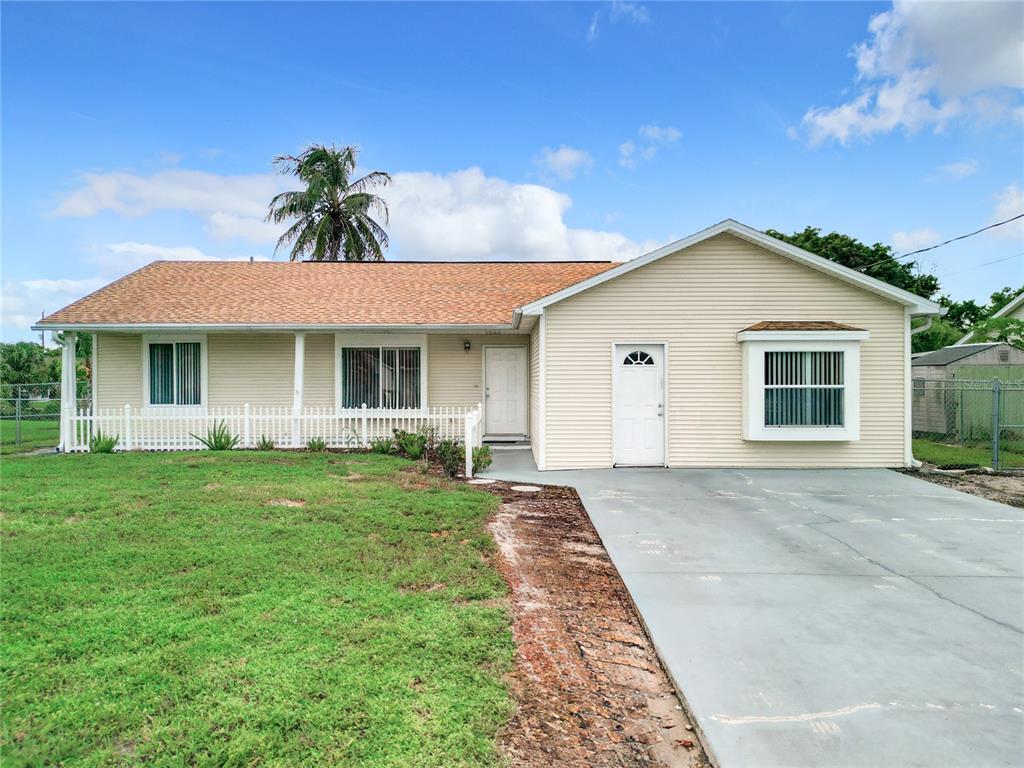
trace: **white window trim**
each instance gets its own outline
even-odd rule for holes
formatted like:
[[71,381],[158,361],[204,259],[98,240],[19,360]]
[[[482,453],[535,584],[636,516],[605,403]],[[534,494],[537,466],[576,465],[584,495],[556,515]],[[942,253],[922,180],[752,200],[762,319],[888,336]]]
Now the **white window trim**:
[[[860,341],[869,337],[867,332],[743,332],[738,336],[743,344],[743,439],[750,441],[856,441],[860,439]],[[840,427],[811,426],[791,427],[766,427],[764,423],[764,366],[765,352],[843,352],[844,370],[844,425]],[[784,334],[792,334],[784,340],[777,339]],[[858,334],[854,338],[838,334]]]
[[391,413],[399,415],[426,415],[428,411],[428,382],[429,376],[427,334],[401,333],[369,333],[348,332],[335,334],[334,366],[335,398],[335,409],[341,415],[358,413],[360,409],[343,408],[341,369],[342,349],[348,347],[385,347],[418,348],[420,353],[420,407],[400,409],[371,409],[378,413]]
[[[163,409],[185,409],[192,410],[201,409],[204,413],[208,406],[208,380],[209,372],[206,334],[143,334],[142,339],[142,361],[143,403],[146,408]],[[200,346],[201,373],[200,380],[201,388],[199,405],[160,404],[151,404],[150,375],[150,344],[157,343],[176,343],[179,342],[198,342]]]

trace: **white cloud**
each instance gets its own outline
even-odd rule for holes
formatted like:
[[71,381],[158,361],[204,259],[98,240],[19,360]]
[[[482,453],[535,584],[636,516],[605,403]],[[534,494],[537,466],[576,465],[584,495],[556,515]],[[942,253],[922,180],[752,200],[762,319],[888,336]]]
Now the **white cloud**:
[[564,213],[572,205],[569,196],[544,186],[533,184],[515,184],[499,178],[486,176],[480,168],[472,167],[445,174],[417,173],[397,173],[384,193],[390,208],[390,232],[395,249],[403,259],[468,260],[626,260],[649,250],[654,245],[636,243],[620,233],[571,228],[564,222]]
[[677,129],[671,126],[661,126],[650,124],[644,124],[638,130],[640,136],[655,144],[669,144],[678,141],[681,136],[681,132]]
[[0,298],[0,325],[5,329],[4,338],[23,338],[31,324],[39,320],[43,312],[52,312],[103,286],[108,281],[100,276],[82,279],[41,279],[17,281],[4,281]]
[[169,151],[170,150],[160,150],[158,153],[158,157],[160,162],[166,165],[176,165],[180,163],[183,158],[182,154]]
[[572,180],[580,171],[593,166],[593,159],[588,152],[563,144],[556,149],[545,146],[534,160],[535,165],[541,168],[544,172],[552,174],[557,178],[563,180]]
[[963,160],[952,162],[942,166],[938,169],[940,173],[946,176],[957,179],[968,177],[976,173],[978,169],[978,162],[972,159]]
[[855,46],[857,96],[836,107],[812,107],[805,114],[801,123],[812,145],[832,138],[843,144],[899,129],[912,133],[927,128],[940,131],[955,119],[989,122],[1021,117],[1021,90],[1024,86],[1024,39],[1019,32],[1024,21],[1024,4],[997,2],[908,2],[901,0],[894,3],[893,9],[873,16],[867,27],[872,38]]
[[627,168],[635,168],[638,159],[649,160],[653,159],[660,148],[676,143],[681,137],[681,132],[673,126],[661,126],[654,124],[643,124],[638,129],[639,142],[629,139],[618,146],[618,162],[620,166]]
[[627,140],[618,146],[619,157],[618,161],[621,166],[629,168],[634,168],[636,164],[636,160],[635,156],[636,150],[636,144],[631,140]]
[[939,242],[941,238],[940,234],[932,228],[923,228],[907,232],[901,231],[894,232],[892,236],[892,244],[897,254],[901,254],[905,253],[933,245]]
[[592,15],[587,34],[587,40],[593,42],[599,36],[600,26],[603,20],[607,20],[611,24],[621,23],[642,24],[649,22],[650,16],[647,6],[621,0],[614,0],[608,5],[600,8]]
[[[1024,212],[1024,194],[1017,183],[1011,183],[995,196],[996,206],[990,218],[990,223],[994,223],[1007,220]],[[991,234],[1002,239],[1007,239],[1015,242],[1019,245],[1024,243],[1024,218],[1016,221],[990,230]]]
[[253,174],[228,176],[199,171],[175,169],[160,171],[148,176],[143,176],[122,172],[83,175],[83,184],[65,197],[51,214],[56,217],[91,217],[106,209],[130,218],[137,218],[157,210],[185,210],[204,218],[209,232],[215,237],[226,239],[236,237],[259,243],[273,242],[284,228],[264,222],[270,201],[274,195],[294,185],[287,177],[271,174]]

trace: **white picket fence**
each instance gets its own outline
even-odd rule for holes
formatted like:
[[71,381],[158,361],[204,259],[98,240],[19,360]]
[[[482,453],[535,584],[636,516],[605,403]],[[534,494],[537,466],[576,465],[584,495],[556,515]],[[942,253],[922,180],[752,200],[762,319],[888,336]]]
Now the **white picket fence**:
[[238,407],[205,408],[142,408],[134,407],[68,410],[63,415],[67,421],[65,450],[71,452],[89,451],[90,439],[98,433],[118,437],[117,450],[181,451],[205,448],[197,436],[205,437],[210,429],[224,422],[229,431],[240,438],[237,448],[252,448],[264,437],[280,448],[297,448],[316,438],[324,440],[329,448],[368,448],[372,440],[391,436],[396,428],[412,432],[427,426],[435,427],[438,439],[457,439],[463,441],[467,449],[467,476],[471,476],[471,449],[482,444],[482,405],[441,407],[409,411],[362,408],[337,411],[332,408],[303,408],[296,414],[291,407],[254,407],[247,404]]

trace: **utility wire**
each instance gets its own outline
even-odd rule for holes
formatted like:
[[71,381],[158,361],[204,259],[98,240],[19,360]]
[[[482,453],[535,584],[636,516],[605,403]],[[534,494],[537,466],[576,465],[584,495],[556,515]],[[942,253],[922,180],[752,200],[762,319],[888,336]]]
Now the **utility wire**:
[[986,231],[1012,222],[1019,219],[1024,218],[1024,212],[1010,218],[984,227],[973,232],[952,238],[937,244],[881,260],[875,262],[860,268],[856,271],[866,272],[874,267],[892,260],[897,261],[915,255],[936,249],[954,242],[968,238]]
[[950,273],[945,273],[936,277],[938,278],[942,278],[963,273],[994,264],[999,263],[1024,256],[1024,252],[1022,252],[1017,254],[990,261]]

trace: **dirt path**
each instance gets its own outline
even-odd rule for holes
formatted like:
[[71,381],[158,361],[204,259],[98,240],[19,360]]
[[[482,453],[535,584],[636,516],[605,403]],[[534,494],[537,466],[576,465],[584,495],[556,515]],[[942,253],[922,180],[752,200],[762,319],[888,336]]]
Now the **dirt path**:
[[1013,506],[1024,507],[1024,474],[994,474],[970,472],[958,474],[920,471],[907,471],[911,476]]
[[516,493],[504,482],[482,487],[501,496],[504,501],[488,525],[500,549],[499,567],[509,585],[518,652],[509,685],[520,707],[500,739],[514,766],[679,766],[691,768],[708,765],[706,756],[637,617],[624,586],[574,491],[546,486],[538,493]]

